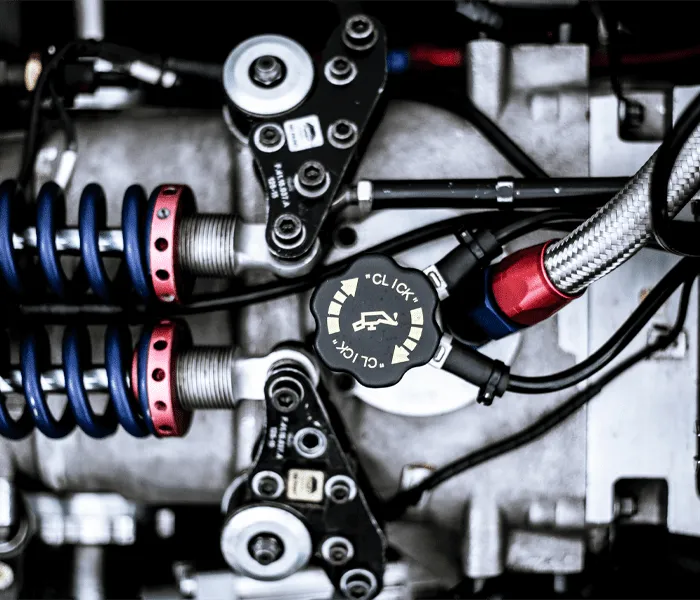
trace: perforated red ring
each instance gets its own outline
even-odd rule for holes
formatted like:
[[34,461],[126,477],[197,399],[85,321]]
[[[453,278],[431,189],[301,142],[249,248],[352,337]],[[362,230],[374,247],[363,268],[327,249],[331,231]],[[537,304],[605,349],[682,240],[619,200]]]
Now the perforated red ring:
[[163,321],[152,330],[150,341],[147,361],[148,393],[148,401],[152,422],[159,437],[180,437],[186,434],[191,424],[192,413],[182,408],[177,398],[176,389],[176,355],[190,344],[189,332],[170,321]]
[[180,303],[183,291],[182,278],[177,265],[179,224],[182,217],[194,212],[195,208],[194,197],[190,188],[184,185],[177,185],[170,184],[160,186],[151,216],[151,224],[149,242],[149,268],[154,292],[158,299],[164,302]]

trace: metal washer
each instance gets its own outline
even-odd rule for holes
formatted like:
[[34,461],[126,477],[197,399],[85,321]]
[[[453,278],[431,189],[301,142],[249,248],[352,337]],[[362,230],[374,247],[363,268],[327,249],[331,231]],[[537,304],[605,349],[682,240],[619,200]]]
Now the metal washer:
[[[277,35],[261,35],[249,39],[241,43],[230,53],[225,62],[223,72],[223,86],[230,100],[237,108],[246,113],[257,116],[272,116],[292,110],[304,100],[311,90],[314,77],[314,66],[311,58],[304,48],[296,42],[286,37]],[[283,62],[286,68],[286,76],[282,82],[273,87],[265,88],[252,81],[249,73],[252,62],[263,56],[274,56]]]
[[[309,533],[302,521],[288,511],[272,506],[259,505],[243,509],[233,515],[224,526],[221,539],[221,550],[226,561],[235,571],[245,576],[264,581],[272,581],[286,578],[306,566],[312,554],[312,541]],[[255,536],[266,533],[273,534],[281,540],[284,551],[279,559],[267,565],[260,564],[249,554],[249,543]]]

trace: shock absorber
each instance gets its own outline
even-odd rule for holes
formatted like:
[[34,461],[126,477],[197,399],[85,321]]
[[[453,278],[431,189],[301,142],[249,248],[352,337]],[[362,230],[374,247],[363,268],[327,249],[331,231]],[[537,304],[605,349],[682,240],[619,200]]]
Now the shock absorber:
[[[155,326],[145,328],[134,350],[128,327],[113,324],[106,330],[104,367],[92,366],[90,337],[84,326],[72,326],[65,329],[62,346],[62,367],[51,367],[48,336],[44,329],[35,329],[24,334],[20,342],[20,366],[9,367],[9,344],[5,344],[5,371],[0,379],[0,436],[16,440],[24,438],[36,429],[50,438],[62,438],[70,434],[77,426],[90,437],[103,438],[114,433],[120,424],[131,436],[182,437],[188,432],[194,409],[233,409],[239,399],[264,399],[265,378],[269,369],[280,361],[289,361],[301,364],[312,374],[317,370],[306,354],[290,349],[280,349],[263,358],[237,357],[233,348],[193,347],[188,327],[181,322],[162,321]],[[68,403],[61,417],[56,419],[48,408],[47,395],[53,393],[66,394]],[[8,408],[6,394],[12,392],[24,393],[26,405],[20,417],[16,419]],[[108,392],[108,407],[102,415],[95,414],[88,397],[88,392]]]
[[[112,302],[122,300],[132,290],[144,300],[155,298],[163,302],[179,303],[185,300],[192,289],[195,276],[230,278],[247,268],[266,268],[279,276],[304,274],[313,266],[317,252],[296,263],[285,262],[270,254],[264,241],[265,225],[243,223],[230,214],[197,214],[194,194],[188,186],[169,184],[156,187],[149,198],[141,186],[132,185],[125,191],[120,230],[106,229],[106,198],[102,187],[94,183],[85,187],[80,198],[78,228],[67,228],[65,224],[66,203],[62,187],[50,181],[40,189],[36,204],[36,226],[30,226],[22,193],[15,181],[6,181],[0,187],[0,276],[15,295],[23,297],[34,290],[30,282],[43,279],[50,293],[64,300],[75,299],[89,287],[101,301]],[[80,267],[71,281],[66,275],[59,258],[60,253],[78,253],[81,259]],[[104,265],[104,255],[121,255],[124,261],[114,280],[110,280]],[[33,265],[24,260],[27,249],[36,249],[41,278],[28,276]]]

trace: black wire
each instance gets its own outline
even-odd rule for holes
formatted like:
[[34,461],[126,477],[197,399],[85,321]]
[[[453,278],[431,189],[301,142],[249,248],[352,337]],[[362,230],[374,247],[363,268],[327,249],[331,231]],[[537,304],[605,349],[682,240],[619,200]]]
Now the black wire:
[[469,100],[465,98],[463,102],[463,107],[459,114],[463,114],[468,121],[518,170],[525,176],[536,178],[547,178],[548,174],[536,163],[501,129]]
[[597,15],[602,21],[608,36],[606,47],[609,60],[609,73],[611,88],[620,105],[625,111],[621,114],[622,120],[629,127],[633,128],[643,121],[645,109],[638,101],[628,98],[622,88],[620,74],[622,63],[621,58],[619,20],[608,13],[603,8],[602,3],[594,2],[592,6]]
[[[319,268],[300,278],[279,281],[248,288],[243,291],[228,291],[223,293],[200,295],[188,303],[175,307],[159,305],[152,307],[141,304],[126,307],[118,305],[91,304],[75,305],[37,303],[33,304],[26,303],[19,306],[19,318],[55,319],[62,317],[67,320],[92,316],[97,319],[93,322],[98,323],[111,318],[121,318],[133,323],[140,323],[151,318],[156,310],[158,315],[166,314],[173,316],[195,314],[231,309],[242,305],[253,304],[304,291],[310,289],[325,279],[341,271],[358,257],[354,255],[335,264]],[[469,215],[462,215],[427,225],[404,234],[363,251],[365,253],[382,253],[393,254],[431,241],[449,234],[470,221],[479,226],[491,227],[496,221],[503,221],[503,212],[482,212]],[[512,217],[520,217],[521,213],[515,212]]]
[[433,489],[450,479],[472,468],[510,452],[536,440],[563,422],[600,393],[604,387],[638,363],[672,344],[682,332],[687,315],[690,297],[695,276],[690,277],[686,275],[682,291],[676,320],[672,328],[651,343],[614,366],[594,382],[562,404],[524,429],[486,447],[461,457],[438,469],[417,485],[396,495],[385,503],[382,514],[386,520],[394,520],[400,517],[406,509],[418,503],[423,493]]
[[496,231],[494,234],[497,240],[504,245],[538,229],[543,225],[550,225],[553,223],[564,222],[569,223],[573,221],[579,223],[585,218],[590,215],[590,212],[582,214],[581,218],[577,218],[576,214],[571,211],[557,210],[550,210],[536,213],[530,216],[514,222]]
[[633,313],[603,346],[581,363],[563,371],[545,376],[529,377],[511,374],[507,390],[515,393],[536,394],[555,392],[577,384],[593,375],[612,361],[629,344],[673,293],[690,275],[697,273],[699,264],[696,260],[685,258],[678,262],[651,291]]
[[425,103],[448,111],[464,119],[472,124],[523,176],[533,178],[547,178],[548,174],[536,163],[532,160],[522,148],[469,100],[464,93],[458,93],[450,89],[442,90],[437,94],[428,86],[410,87],[410,95],[401,90],[393,96]]
[[653,169],[650,178],[650,210],[652,231],[658,243],[667,250],[681,255],[699,257],[700,253],[698,249],[698,224],[680,221],[672,223],[668,213],[668,187],[677,158],[691,136],[700,124],[700,95],[699,93],[687,107],[677,121],[672,130],[665,138],[655,157]]
[[48,82],[48,86],[50,95],[53,103],[56,109],[63,129],[66,137],[66,146],[68,150],[75,151],[77,152],[78,147],[76,130],[74,122],[70,118],[66,110],[62,99],[58,96],[52,83]]
[[31,177],[34,162],[38,148],[39,138],[41,104],[45,89],[53,73],[65,58],[73,53],[80,54],[84,52],[90,53],[95,51],[97,45],[91,41],[77,40],[69,43],[59,50],[43,68],[33,93],[29,121],[28,131],[24,142],[22,158],[18,181],[21,188],[26,189]]

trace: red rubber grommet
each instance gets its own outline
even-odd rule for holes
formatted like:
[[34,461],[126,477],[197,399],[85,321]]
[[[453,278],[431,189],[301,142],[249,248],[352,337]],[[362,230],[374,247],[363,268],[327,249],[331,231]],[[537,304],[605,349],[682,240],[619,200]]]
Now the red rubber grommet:
[[149,270],[154,291],[156,296],[161,302],[180,303],[184,288],[190,288],[189,281],[185,282],[178,268],[177,259],[179,224],[182,217],[194,213],[195,209],[194,197],[190,188],[184,185],[162,185],[153,192],[158,194],[155,199],[151,216],[151,223],[149,241]]
[[180,437],[186,434],[191,424],[192,414],[181,407],[176,394],[176,358],[179,352],[189,347],[191,341],[188,330],[184,327],[169,321],[162,321],[152,331],[149,346],[147,363],[148,391],[148,402],[152,421],[158,437]]

